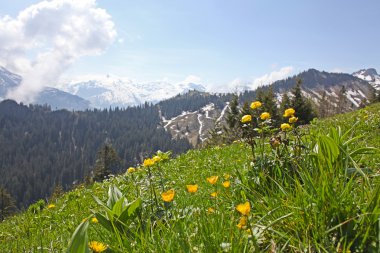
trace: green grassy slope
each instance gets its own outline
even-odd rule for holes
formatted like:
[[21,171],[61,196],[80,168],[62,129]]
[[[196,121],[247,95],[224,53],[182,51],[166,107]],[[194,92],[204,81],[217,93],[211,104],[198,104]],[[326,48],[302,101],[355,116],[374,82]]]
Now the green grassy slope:
[[[250,148],[244,141],[232,145],[191,151],[174,159],[160,163],[151,168],[151,179],[147,167],[132,173],[127,173],[93,185],[80,187],[52,201],[53,206],[35,204],[26,211],[0,223],[0,252],[62,252],[66,250],[73,232],[79,224],[85,225],[89,223],[88,236],[90,241],[98,241],[108,245],[108,252],[249,252],[274,251],[281,252],[320,251],[328,252],[350,250],[373,252],[379,251],[380,234],[379,230],[380,204],[379,153],[354,156],[354,160],[360,168],[368,167],[365,177],[359,174],[349,174],[344,169],[353,167],[352,161],[342,159],[346,165],[338,162],[341,152],[335,156],[333,148],[314,154],[309,148],[300,161],[292,155],[277,157],[273,150],[253,167]],[[340,125],[344,131],[357,123],[352,136],[364,135],[350,144],[348,150],[368,145],[380,148],[380,103],[356,112],[314,122],[311,133],[323,132],[327,135],[330,127]],[[130,202],[140,197],[142,204],[136,216],[121,233],[112,233],[99,223],[90,223],[92,213],[105,213],[105,208],[95,201],[93,195],[106,202],[110,185],[117,186]],[[159,194],[172,188],[176,193],[172,202],[164,203]],[[245,216],[237,210],[238,205],[250,202],[250,211]],[[190,184],[198,184],[198,191],[190,194],[185,187]],[[212,176],[218,176],[217,184],[213,185],[206,180]],[[157,202],[149,187],[151,182],[154,186]],[[326,138],[320,136],[320,147]],[[222,185],[227,181],[231,184],[227,188]],[[210,195],[217,191],[216,198]],[[331,154],[331,161],[325,158]],[[257,172],[259,164],[263,167]],[[295,172],[286,168],[295,168]]]

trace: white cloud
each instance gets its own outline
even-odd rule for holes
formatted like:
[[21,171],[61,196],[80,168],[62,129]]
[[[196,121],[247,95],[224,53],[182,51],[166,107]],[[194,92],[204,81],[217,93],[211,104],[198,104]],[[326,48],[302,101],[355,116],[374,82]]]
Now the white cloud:
[[13,71],[23,76],[22,84],[15,90],[9,93],[8,97],[21,101],[31,102],[36,94],[45,86],[54,84],[63,72],[80,57],[101,54],[116,39],[116,32],[110,15],[103,9],[97,7],[95,0],[82,0],[78,1],[68,0],[53,0],[51,1],[43,1],[31,6],[20,12],[15,19],[8,16],[0,18],[0,64]]
[[284,67],[277,71],[274,71],[268,74],[266,74],[254,80],[251,85],[251,89],[255,89],[260,86],[264,85],[268,85],[278,80],[279,80],[283,79],[287,77],[293,72],[294,68],[291,66],[286,66],[288,67]]

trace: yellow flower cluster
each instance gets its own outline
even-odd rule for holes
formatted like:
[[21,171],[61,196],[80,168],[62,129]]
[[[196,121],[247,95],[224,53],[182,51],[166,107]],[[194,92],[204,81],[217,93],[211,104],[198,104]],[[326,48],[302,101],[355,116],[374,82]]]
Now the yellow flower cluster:
[[286,118],[294,116],[295,112],[296,111],[292,108],[288,108],[290,109],[286,109],[284,113],[283,117],[288,117]]
[[197,192],[198,188],[198,185],[196,184],[192,185],[186,185],[187,189],[187,190],[189,193],[193,193]]
[[91,241],[90,243],[89,241],[89,247],[93,252],[97,253],[105,251],[107,248],[108,247],[104,244],[100,242],[95,241]]
[[132,173],[135,172],[135,168],[133,167],[129,167],[127,171],[128,173]]
[[175,192],[172,188],[171,190],[169,190],[165,192],[161,193],[161,198],[162,196],[163,201],[167,202],[171,202],[174,198],[175,194]]
[[218,180],[218,176],[210,176],[212,177],[208,177],[207,180],[209,183],[213,185],[216,184],[217,180]]
[[255,101],[251,103],[250,108],[252,109],[256,109],[261,107],[262,105],[263,104],[259,101]]
[[264,112],[260,115],[260,119],[263,120],[271,119],[269,118],[271,117],[270,113],[266,112]]
[[236,206],[236,210],[242,215],[243,215],[240,219],[239,223],[237,225],[238,228],[241,229],[247,229],[248,219],[247,215],[248,216],[251,210],[251,207],[249,202],[247,200],[245,203],[239,204]]
[[250,115],[244,115],[241,120],[242,123],[247,123],[252,121],[252,116]]

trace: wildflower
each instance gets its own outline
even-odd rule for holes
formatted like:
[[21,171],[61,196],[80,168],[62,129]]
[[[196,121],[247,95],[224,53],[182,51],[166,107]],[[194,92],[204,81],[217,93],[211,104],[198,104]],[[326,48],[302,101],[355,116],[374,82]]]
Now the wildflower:
[[214,209],[210,207],[207,209],[207,211],[209,214],[214,213],[215,213],[215,209]]
[[211,196],[212,197],[216,198],[218,194],[218,192],[214,192],[210,194]]
[[131,167],[129,168],[128,168],[127,172],[130,173],[131,173],[135,172],[135,168]]
[[162,160],[160,156],[154,156],[153,159],[154,162],[160,162]]
[[231,178],[231,175],[229,174],[225,174],[223,175],[225,180],[227,180]]
[[248,215],[250,212],[250,203],[248,202],[243,203],[245,204],[241,204],[237,205],[236,210],[242,214],[243,215]]
[[187,190],[189,193],[193,193],[197,192],[198,188],[198,185],[196,184],[194,185],[186,185],[187,189]]
[[264,112],[260,115],[260,119],[262,120],[266,120],[270,118],[271,117],[270,113],[266,112]]
[[280,146],[281,142],[281,139],[278,137],[272,137],[270,140],[270,144],[273,149],[274,149]]
[[253,101],[255,102],[252,102],[250,106],[252,109],[256,109],[262,106],[262,103],[258,101]]
[[252,121],[252,116],[250,115],[245,115],[241,118],[241,122],[243,123],[247,123]]
[[298,117],[293,116],[289,118],[289,123],[292,123],[290,124],[297,122],[298,121]]
[[107,248],[108,247],[104,244],[100,242],[95,241],[91,241],[90,243],[89,241],[89,247],[92,251],[96,253],[105,251]]
[[50,204],[46,207],[49,209],[54,209],[56,206],[54,204]]
[[290,130],[291,126],[287,123],[283,123],[282,125],[281,123],[280,129],[281,127],[282,131],[286,131]]
[[162,193],[161,196],[163,200],[163,201],[167,202],[171,202],[174,198],[175,194],[175,192],[172,188],[171,190],[169,190],[165,192]]
[[231,248],[231,243],[222,242],[220,245],[221,249],[222,247],[223,252],[230,252]]
[[153,166],[155,162],[154,161],[153,159],[148,158],[146,159],[145,159],[143,163],[144,167],[148,167]]
[[97,218],[95,217],[94,217],[90,220],[92,221],[90,222],[95,224],[99,222]]
[[294,116],[295,110],[293,108],[289,108],[285,110],[283,117],[290,117]]
[[228,188],[230,187],[230,181],[225,181],[222,183],[223,187]]
[[212,177],[208,177],[207,180],[209,183],[213,185],[216,184],[217,180],[218,180],[218,176],[210,176]]
[[237,225],[238,228],[241,229],[246,229],[247,223],[247,218],[248,217],[245,216],[241,217],[238,224]]

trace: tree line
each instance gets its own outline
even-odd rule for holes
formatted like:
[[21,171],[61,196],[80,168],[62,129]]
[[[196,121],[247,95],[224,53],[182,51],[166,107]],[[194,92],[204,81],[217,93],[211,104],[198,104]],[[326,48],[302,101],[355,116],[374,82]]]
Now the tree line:
[[56,186],[61,186],[66,190],[83,181],[86,176],[93,176],[98,158],[97,154],[108,144],[115,151],[120,163],[116,166],[112,166],[110,173],[117,173],[130,166],[134,166],[142,161],[143,157],[152,154],[158,150],[165,151],[173,150],[173,154],[183,153],[192,147],[186,139],[172,139],[171,135],[161,127],[158,107],[147,103],[143,105],[124,109],[119,108],[99,110],[95,109],[81,112],[72,112],[64,110],[52,111],[48,106],[28,105],[19,104],[10,100],[6,100],[0,103],[0,175],[0,187],[12,196],[19,208],[24,208],[39,199],[49,197]]

